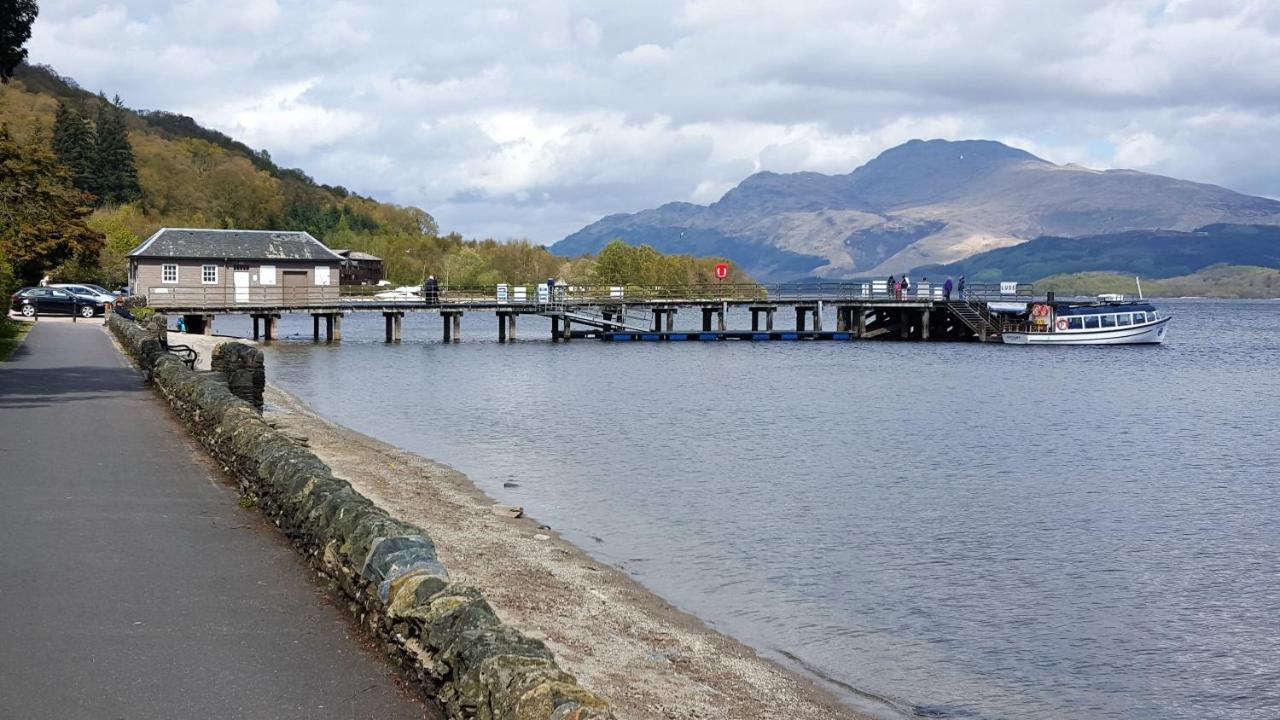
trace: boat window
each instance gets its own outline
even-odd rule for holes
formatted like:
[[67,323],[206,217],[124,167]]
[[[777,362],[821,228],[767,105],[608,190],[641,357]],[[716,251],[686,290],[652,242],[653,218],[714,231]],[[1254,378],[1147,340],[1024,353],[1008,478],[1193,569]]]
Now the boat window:
[[1101,324],[1103,328],[1112,328],[1116,327],[1116,316],[1112,314],[1109,314],[1101,316]]
[[1127,313],[1117,315],[1117,322],[1119,326],[1127,326],[1131,324],[1131,315]]
[[1141,312],[1133,313],[1134,324],[1140,324],[1146,322],[1145,313]]
[[1152,311],[1148,314],[1150,314],[1150,320],[1154,322],[1157,318],[1158,320],[1158,315],[1156,311]]
[[1087,329],[1095,329],[1099,328],[1099,316],[1095,315],[1088,316],[1084,316],[1084,327]]
[[1068,317],[1068,325],[1069,329],[1076,330],[1083,329],[1083,321],[1082,317],[1078,316]]

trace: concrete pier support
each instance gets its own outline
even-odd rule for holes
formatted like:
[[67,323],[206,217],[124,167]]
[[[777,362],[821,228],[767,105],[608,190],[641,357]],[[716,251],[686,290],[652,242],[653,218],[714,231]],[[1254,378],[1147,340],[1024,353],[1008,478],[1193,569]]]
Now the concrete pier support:
[[[253,329],[253,339],[256,340],[262,339],[266,341],[273,341],[278,339],[278,322],[281,316],[280,314],[251,314]],[[204,334],[211,334],[211,322],[206,322],[203,326],[209,330]],[[189,321],[187,326],[190,327]]]
[[811,315],[813,318],[813,330],[817,331],[821,331],[821,303],[813,304],[799,304],[795,305],[796,320],[796,331],[801,332],[806,331],[806,318]]
[[778,306],[770,305],[755,305],[748,308],[751,314],[752,322],[751,328],[753,332],[761,330],[759,320],[762,314],[765,319],[765,331],[772,331],[773,327],[774,315]]
[[926,308],[921,312],[921,340],[929,340],[930,338],[931,310]]
[[867,332],[867,311],[863,307],[858,307],[854,309],[856,315],[855,320],[856,320],[855,337],[861,339],[865,337]]
[[666,332],[671,333],[674,329],[674,318],[678,311],[678,309],[673,307],[666,312]]
[[727,302],[721,304],[717,312],[717,328],[719,332],[724,332],[727,330],[726,317],[728,305]]
[[559,340],[561,336],[561,318],[558,316],[551,316],[551,335],[553,342]]
[[[312,314],[313,322],[313,342],[319,342],[320,338],[320,320],[321,316],[317,314]],[[255,319],[254,328],[254,338],[257,339],[257,325]]]
[[795,313],[795,329],[798,333],[806,330],[806,316],[809,311],[807,307],[798,305],[794,307]]
[[[213,315],[198,314],[192,315],[184,314],[182,317],[184,326],[189,334],[197,334],[208,335],[212,334]],[[255,325],[255,334],[256,332],[256,323]]]
[[324,321],[326,342],[340,341],[342,333],[341,327],[342,313],[313,313],[313,342],[319,342],[321,333],[320,326],[322,320]]
[[404,316],[404,312],[384,312],[385,328],[385,342],[390,343],[397,343],[401,342],[402,336],[402,320]]

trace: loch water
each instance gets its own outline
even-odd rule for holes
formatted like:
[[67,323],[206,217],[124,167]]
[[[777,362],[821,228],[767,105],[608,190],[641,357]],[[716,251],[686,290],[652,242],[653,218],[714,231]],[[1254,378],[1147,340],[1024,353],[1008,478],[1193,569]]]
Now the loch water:
[[[1157,347],[1011,347],[973,343],[865,342],[551,343],[547,319],[521,317],[518,342],[499,345],[492,313],[469,314],[459,344],[442,345],[438,315],[409,314],[401,345],[384,345],[381,315],[348,314],[341,344],[312,345],[308,316],[285,317],[282,340],[268,349],[268,377],[342,424],[458,468],[498,501],[517,504],[602,560],[622,568],[669,601],[778,660],[878,699],[860,702],[880,714],[948,718],[1083,718],[1185,720],[1280,718],[1280,302],[1157,301],[1173,318],[1168,343]],[[218,319],[218,332],[247,332],[247,318]]]

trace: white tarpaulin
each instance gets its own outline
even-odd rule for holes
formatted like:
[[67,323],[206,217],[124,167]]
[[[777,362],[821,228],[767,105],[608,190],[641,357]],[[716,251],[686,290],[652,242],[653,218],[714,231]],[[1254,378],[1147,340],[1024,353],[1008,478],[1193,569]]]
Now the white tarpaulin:
[[990,311],[1000,313],[1025,313],[1027,310],[1027,303],[1013,302],[990,302],[986,304]]

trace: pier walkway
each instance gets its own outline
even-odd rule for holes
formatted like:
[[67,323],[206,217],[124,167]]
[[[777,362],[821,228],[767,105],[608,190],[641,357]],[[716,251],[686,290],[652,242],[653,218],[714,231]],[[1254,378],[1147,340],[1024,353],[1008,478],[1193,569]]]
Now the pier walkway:
[[[518,316],[533,315],[550,319],[551,339],[596,338],[607,340],[859,340],[866,339],[999,341],[1002,325],[989,309],[989,302],[1035,303],[1030,284],[1004,283],[972,286],[948,298],[941,287],[922,281],[905,292],[896,292],[883,281],[770,285],[746,284],[710,284],[690,286],[493,286],[482,288],[441,289],[433,297],[425,297],[414,288],[388,289],[344,286],[338,298],[307,287],[284,288],[271,294],[251,292],[255,288],[161,288],[141,289],[151,306],[164,313],[182,315],[190,332],[211,334],[215,316],[229,314],[252,315],[254,339],[276,339],[278,322],[283,313],[309,313],[313,318],[313,340],[341,341],[343,316],[355,312],[380,312],[385,317],[387,343],[400,342],[403,316],[411,312],[437,312],[442,319],[442,340],[455,343],[460,337],[462,315],[469,312],[495,313],[499,341],[515,339]],[[750,328],[729,328],[726,319],[731,309],[750,312]],[[829,310],[834,312],[835,327],[822,327]]]
[[237,495],[118,352],[97,322],[41,320],[9,362],[0,365],[0,640],[0,717],[67,719],[136,718],[418,718],[439,716],[397,685],[396,676],[375,650],[364,646],[346,611],[335,607],[291,547],[258,513],[237,507]]

